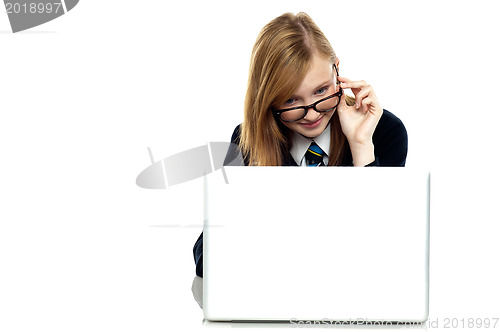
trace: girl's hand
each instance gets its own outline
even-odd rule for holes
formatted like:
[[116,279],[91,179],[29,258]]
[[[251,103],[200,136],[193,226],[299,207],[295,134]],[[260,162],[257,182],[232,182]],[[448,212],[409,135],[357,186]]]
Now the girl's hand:
[[344,77],[337,77],[341,83],[340,87],[344,89],[350,89],[354,93],[356,102],[355,106],[347,106],[345,99],[345,94],[342,95],[340,103],[338,107],[338,114],[342,130],[348,141],[352,152],[354,165],[365,165],[375,160],[372,138],[374,132],[383,112],[373,88],[364,81],[352,81]]

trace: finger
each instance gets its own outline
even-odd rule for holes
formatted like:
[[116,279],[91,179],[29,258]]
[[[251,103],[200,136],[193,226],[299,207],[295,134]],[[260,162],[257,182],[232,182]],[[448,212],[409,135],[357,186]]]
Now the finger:
[[367,96],[369,97],[364,98],[361,103],[362,107],[362,111],[365,113],[367,113],[374,105],[373,106],[374,101],[372,97],[371,96]]
[[369,113],[373,115],[376,118],[380,118],[378,117],[382,116],[383,111],[379,104],[378,100],[375,95],[371,95],[369,96],[363,100],[363,109],[365,113]]
[[366,86],[365,86],[355,94],[356,105],[356,108],[359,108],[364,98],[365,98],[371,95],[373,91],[372,87],[368,85]]
[[366,81],[359,81],[341,80],[339,79],[342,83],[339,85],[343,88],[356,89],[360,89],[367,85]]
[[351,80],[345,77],[340,76],[338,77],[337,78],[337,79],[340,83],[340,87],[344,88],[348,88],[348,83],[352,82]]
[[337,79],[341,82],[351,82],[351,80],[347,78],[342,76],[338,76]]
[[342,112],[354,107],[348,105],[346,100],[346,96],[345,91],[344,92],[341,96],[341,99],[337,108],[338,111]]

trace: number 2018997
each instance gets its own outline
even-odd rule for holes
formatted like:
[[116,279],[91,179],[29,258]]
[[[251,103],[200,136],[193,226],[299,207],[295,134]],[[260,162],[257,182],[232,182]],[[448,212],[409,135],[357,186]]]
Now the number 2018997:
[[21,13],[28,14],[41,14],[45,13],[47,14],[54,13],[58,13],[62,8],[62,3],[34,3],[36,2],[30,3],[18,3],[14,2],[12,3],[5,3],[6,11],[7,14],[17,14]]

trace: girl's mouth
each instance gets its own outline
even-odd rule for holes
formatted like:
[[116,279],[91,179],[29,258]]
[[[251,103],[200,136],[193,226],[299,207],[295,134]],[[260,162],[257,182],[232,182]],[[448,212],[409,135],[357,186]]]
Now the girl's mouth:
[[315,128],[320,124],[323,118],[323,116],[322,115],[319,119],[312,123],[299,123],[303,126],[310,129]]

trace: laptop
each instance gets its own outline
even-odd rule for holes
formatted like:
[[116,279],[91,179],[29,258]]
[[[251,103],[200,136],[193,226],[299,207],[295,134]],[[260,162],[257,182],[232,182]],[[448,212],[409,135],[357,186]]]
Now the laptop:
[[212,321],[259,322],[264,321],[297,323],[310,322],[424,322],[428,319],[429,264],[430,172],[418,169],[387,167],[255,167],[233,166],[205,175],[205,199],[203,309],[205,319]]

